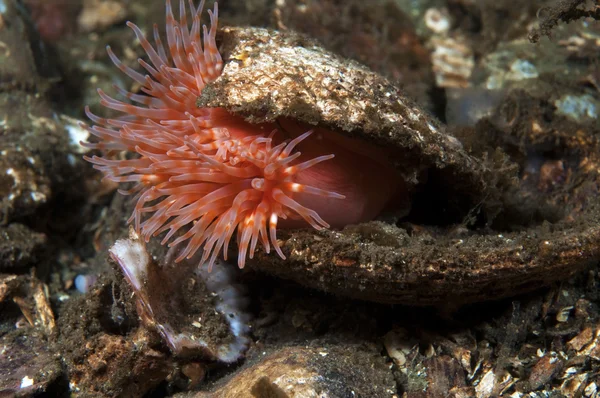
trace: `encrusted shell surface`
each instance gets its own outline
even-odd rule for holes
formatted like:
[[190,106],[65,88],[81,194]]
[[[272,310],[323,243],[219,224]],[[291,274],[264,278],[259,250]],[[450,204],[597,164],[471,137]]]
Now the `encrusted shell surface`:
[[[328,292],[372,301],[418,305],[451,305],[501,298],[532,290],[572,274],[599,258],[600,230],[596,211],[588,210],[586,223],[559,222],[551,228],[541,223],[532,226],[522,222],[529,229],[516,232],[500,232],[485,228],[468,230],[464,226],[469,216],[485,214],[496,198],[512,195],[510,167],[500,168],[491,156],[486,160],[473,156],[433,118],[422,111],[387,80],[357,63],[344,60],[323,50],[302,36],[252,28],[225,28],[222,32],[222,52],[226,62],[222,77],[206,88],[198,100],[198,106],[224,107],[252,122],[263,122],[285,117],[328,128],[392,150],[392,160],[413,192],[428,193],[427,204],[436,228],[397,224],[379,221],[348,227],[341,231],[279,231],[286,259],[257,252],[251,265],[255,268]],[[519,203],[519,199],[503,200],[503,209]],[[448,220],[446,212],[453,213]]]
[[398,151],[392,159],[409,186],[423,183],[422,171],[439,170],[452,190],[466,195],[474,199],[468,206],[482,198],[486,190],[485,165],[479,160],[469,155],[456,138],[448,134],[436,119],[429,116],[386,79],[358,63],[346,60],[326,51],[304,36],[256,28],[223,28],[221,53],[226,61],[222,75],[216,82],[207,86],[198,100],[198,106],[224,107],[252,122],[269,122],[281,117],[289,117],[309,124],[332,129],[352,137],[359,137],[374,144]]

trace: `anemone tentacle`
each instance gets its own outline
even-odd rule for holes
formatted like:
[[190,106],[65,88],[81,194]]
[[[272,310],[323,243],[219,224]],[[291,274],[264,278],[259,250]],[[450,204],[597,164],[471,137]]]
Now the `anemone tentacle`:
[[[137,25],[127,22],[147,55],[147,61],[140,59],[139,63],[145,75],[127,66],[107,47],[109,57],[120,70],[141,86],[139,94],[120,88],[115,89],[124,100],[115,99],[98,89],[101,105],[123,114],[120,118],[104,118],[94,115],[86,106],[86,113],[94,124],[87,129],[98,141],[83,144],[89,148],[103,152],[102,156],[85,157],[108,179],[118,183],[134,183],[133,188],[118,191],[124,194],[135,195],[135,206],[129,221],[146,241],[157,235],[165,233],[161,243],[171,247],[186,243],[175,261],[189,259],[201,250],[201,262],[208,261],[210,269],[220,252],[226,258],[231,237],[237,230],[238,266],[243,268],[247,257],[252,258],[259,242],[267,253],[273,248],[281,257],[285,258],[276,236],[277,220],[291,217],[303,219],[315,229],[330,227],[317,213],[294,199],[294,194],[301,192],[322,197],[344,199],[343,195],[296,182],[296,176],[335,155],[324,155],[299,162],[300,153],[296,147],[311,136],[312,130],[300,135],[288,142],[275,142],[275,130],[267,136],[249,127],[247,132],[240,133],[239,122],[222,110],[196,107],[196,100],[206,85],[219,77],[223,68],[223,62],[216,43],[218,4],[208,11],[211,27],[201,26],[200,17],[205,1],[195,8],[192,0],[179,0],[179,21],[174,16],[171,1],[166,0],[166,46],[162,43],[156,24],[153,29],[154,46]],[[192,26],[188,27],[188,7],[191,12]],[[113,157],[117,152],[126,152],[125,156]]]

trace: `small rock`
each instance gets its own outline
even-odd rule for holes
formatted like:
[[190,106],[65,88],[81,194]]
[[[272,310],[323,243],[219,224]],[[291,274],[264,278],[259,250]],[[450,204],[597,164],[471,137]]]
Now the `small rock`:
[[30,326],[40,326],[47,335],[53,334],[56,326],[54,314],[49,301],[49,291],[47,286],[36,278],[28,275],[0,275],[0,303],[10,299],[17,304]]
[[529,379],[530,386],[532,390],[536,390],[550,382],[562,368],[563,363],[556,355],[546,354],[533,366]]
[[17,223],[13,223],[7,226],[0,227],[0,271],[20,269],[25,269],[35,264],[46,245],[47,238],[44,234],[35,232],[23,225]]
[[472,49],[461,38],[439,37],[435,36],[430,40],[429,45],[432,49],[432,60],[433,68],[436,78],[436,82],[439,87],[450,88],[464,88],[470,85],[470,79],[475,63]]
[[414,343],[411,343],[406,336],[407,336],[407,332],[404,330],[400,330],[396,329],[389,332],[385,335],[383,340],[386,350],[388,354],[392,359],[396,365],[400,366],[404,366],[406,362],[406,355],[410,350],[411,346],[414,346]]
[[84,0],[83,9],[78,18],[78,25],[80,30],[84,32],[91,32],[100,29],[104,29],[125,19],[127,15],[127,11],[122,3],[118,1],[104,0]]
[[23,216],[31,214],[39,207],[47,202],[51,194],[50,181],[42,166],[39,157],[20,147],[6,147],[0,144],[0,195],[3,199],[2,213],[5,220],[8,220],[16,216]]
[[82,355],[77,361],[66,360],[69,370],[69,384],[73,396],[122,396],[139,397],[162,381],[171,370],[168,361],[163,354],[149,347],[149,341],[146,330],[138,329],[136,333],[126,338],[122,336],[102,333],[96,336],[87,343],[84,350],[78,352]]
[[584,346],[592,342],[593,337],[594,337],[592,328],[589,326],[587,326],[576,336],[567,343],[568,347],[576,351],[580,351]]
[[426,359],[423,362],[426,368],[428,387],[426,393],[421,396],[434,398],[436,397],[443,398],[447,397],[448,392],[453,388],[462,389],[466,387],[465,378],[465,373],[459,362],[455,359],[445,355],[441,355]]
[[44,335],[30,327],[23,329],[15,329],[0,338],[0,362],[0,396],[15,396],[20,397],[37,396],[44,393],[62,374],[61,366],[57,356],[51,351]]
[[251,398],[264,397],[392,397],[396,390],[394,379],[380,356],[361,347],[361,346],[343,346],[315,347],[295,346],[283,348],[267,356],[239,373],[224,386],[211,393],[198,393],[195,398],[222,397]]

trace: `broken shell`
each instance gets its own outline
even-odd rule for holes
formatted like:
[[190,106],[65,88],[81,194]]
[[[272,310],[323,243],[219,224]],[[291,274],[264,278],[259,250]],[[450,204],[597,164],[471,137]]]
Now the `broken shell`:
[[179,357],[188,357],[201,356],[207,359],[231,363],[242,357],[250,341],[248,336],[249,328],[246,324],[250,317],[244,310],[246,300],[232,281],[230,269],[224,263],[210,274],[204,266],[191,273],[190,268],[180,264],[173,269],[169,263],[160,266],[153,261],[144,243],[131,227],[129,239],[118,239],[109,251],[110,256],[121,268],[137,299],[137,311],[144,325],[158,332],[172,352]]
[[[502,170],[468,153],[457,139],[405,97],[388,81],[356,63],[344,60],[323,50],[304,37],[253,28],[227,28],[222,31],[222,54],[226,62],[221,77],[204,89],[197,102],[198,106],[223,107],[256,123],[292,118],[311,125],[318,125],[387,149],[393,163],[404,179],[412,198],[412,207],[407,219],[440,227],[465,223],[469,217],[485,220],[489,204],[494,204],[510,184],[510,167]],[[593,221],[597,216],[590,213],[585,226],[560,223],[552,230],[535,226],[524,232],[505,233],[469,231],[458,239],[452,230],[435,231],[436,237],[409,236],[406,230],[393,224],[374,222],[348,227],[342,231],[282,231],[279,236],[287,260],[257,252],[251,264],[256,268],[322,290],[351,297],[382,302],[418,305],[450,305],[501,298],[529,291],[571,275],[599,258],[600,230]]]

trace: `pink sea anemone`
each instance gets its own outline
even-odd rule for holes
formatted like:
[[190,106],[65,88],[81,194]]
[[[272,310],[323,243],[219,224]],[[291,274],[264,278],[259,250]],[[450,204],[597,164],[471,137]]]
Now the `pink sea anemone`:
[[[170,0],[166,0],[166,49],[155,26],[153,47],[136,24],[128,23],[148,56],[149,62],[140,59],[139,63],[147,71],[144,75],[124,65],[108,47],[108,54],[115,65],[141,86],[142,95],[117,88],[119,93],[134,104],[119,101],[98,90],[102,105],[125,114],[119,119],[107,119],[96,116],[86,107],[86,114],[96,124],[88,129],[99,141],[85,146],[104,152],[102,156],[85,157],[108,179],[118,183],[134,183],[133,188],[119,191],[127,195],[135,194],[137,201],[130,221],[145,240],[166,232],[161,244],[172,246],[187,242],[178,255],[177,262],[190,257],[203,248],[202,262],[207,261],[211,269],[220,251],[226,259],[230,240],[237,229],[238,265],[243,268],[247,256],[252,258],[259,241],[268,254],[272,246],[281,257],[285,258],[276,236],[276,230],[281,219],[290,227],[309,225],[318,230],[368,219],[377,214],[395,191],[394,185],[381,189],[387,176],[378,165],[368,160],[374,156],[324,129],[309,130],[300,123],[290,120],[280,120],[282,129],[269,124],[250,124],[220,108],[198,108],[195,102],[205,86],[219,77],[224,66],[216,42],[218,6],[209,11],[210,29],[201,25],[200,18],[204,1],[197,7],[189,0],[192,22],[190,29],[184,0],[179,1],[179,21],[174,18]],[[113,156],[122,151],[129,153],[126,158]]]

